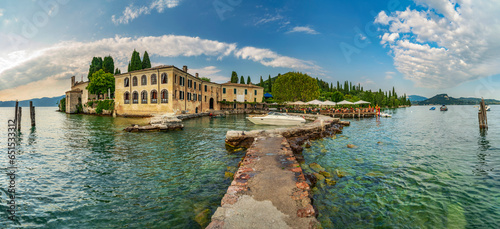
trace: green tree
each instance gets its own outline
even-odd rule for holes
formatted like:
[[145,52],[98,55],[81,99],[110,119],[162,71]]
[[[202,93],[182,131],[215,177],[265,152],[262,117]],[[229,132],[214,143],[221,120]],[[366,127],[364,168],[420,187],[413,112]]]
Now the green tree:
[[93,74],[94,73],[98,71],[103,68],[102,67],[103,61],[101,57],[93,57],[91,64],[89,67],[88,77],[89,81],[90,81]]
[[320,94],[319,86],[316,80],[306,74],[295,72],[289,72],[285,74],[278,77],[273,84],[272,89],[274,99],[280,102],[291,101],[308,101],[313,100],[318,98]]
[[260,76],[260,81],[259,86],[264,87],[264,82],[262,76]]
[[333,94],[331,98],[333,99],[331,100],[335,102],[339,102],[343,100],[344,100],[344,94],[343,96],[342,92],[338,91],[334,91],[336,92],[333,92]]
[[121,70],[117,68],[116,69],[114,74],[116,75],[121,74]]
[[128,69],[127,72],[130,72],[131,70],[131,63],[129,61],[128,65]]
[[238,76],[236,72],[234,71],[232,71],[231,78],[231,83],[238,83]]
[[103,69],[105,73],[113,73],[115,68],[114,67],[114,61],[112,57],[110,56],[105,56],[102,65],[102,69]]
[[200,79],[207,82],[211,82],[211,79],[206,77],[201,77]]
[[240,84],[245,84],[245,81],[243,76],[241,76],[240,80]]
[[251,84],[251,79],[249,75],[247,79],[247,84]]
[[149,52],[145,51],[143,57],[142,65],[142,69],[144,69],[151,68],[151,64],[148,53]]
[[130,71],[142,70],[142,62],[140,58],[140,54],[134,49],[134,50],[132,54],[130,65]]
[[88,86],[87,85],[87,89],[90,93],[100,95],[104,94],[108,92],[108,88],[111,92],[115,90],[115,79],[112,73],[105,73],[104,70],[100,69],[99,71],[95,72],[92,76]]

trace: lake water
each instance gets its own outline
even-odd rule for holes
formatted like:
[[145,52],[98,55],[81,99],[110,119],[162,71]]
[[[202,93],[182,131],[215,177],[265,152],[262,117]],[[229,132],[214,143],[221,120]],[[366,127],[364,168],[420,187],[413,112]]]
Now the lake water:
[[[185,130],[162,133],[128,133],[121,130],[133,123],[145,123],[144,119],[130,119],[67,114],[55,112],[55,108],[37,108],[37,128],[31,130],[25,109],[17,163],[16,189],[17,225],[8,219],[7,188],[9,180],[4,171],[0,176],[0,227],[45,228],[199,228],[204,214],[210,216],[218,206],[231,181],[223,176],[226,171],[234,171],[244,152],[228,153],[224,145],[226,130],[248,130],[256,128],[240,114],[221,119],[211,119],[207,117],[184,121]],[[490,129],[484,133],[478,130],[477,109],[470,106],[449,106],[449,112],[429,111],[427,106],[392,110],[393,118],[352,120],[352,125],[335,137],[316,141],[304,153],[306,164],[316,162],[333,174],[337,170],[346,175],[341,178],[333,177],[338,182],[334,187],[320,183],[314,192],[315,204],[320,213],[319,219],[325,227],[346,228],[396,227],[433,228],[500,228],[500,106],[494,106],[488,114]],[[13,117],[14,108],[0,108],[0,149],[0,168],[8,167],[7,148],[7,120]],[[357,144],[357,149],[347,149],[346,144]]]
[[[306,163],[316,162],[333,174],[337,170],[346,177],[336,178],[336,186],[328,186],[320,183],[314,193],[315,203],[320,213],[319,219],[324,227],[351,228],[500,228],[500,106],[492,106],[492,111],[488,112],[489,130],[483,132],[478,129],[477,109],[472,106],[448,106],[448,112],[432,111],[426,106],[418,106],[409,108],[392,110],[392,118],[353,120],[351,126],[344,128],[343,135],[314,142],[311,148],[304,150]],[[346,148],[347,143],[357,145],[356,149]]]

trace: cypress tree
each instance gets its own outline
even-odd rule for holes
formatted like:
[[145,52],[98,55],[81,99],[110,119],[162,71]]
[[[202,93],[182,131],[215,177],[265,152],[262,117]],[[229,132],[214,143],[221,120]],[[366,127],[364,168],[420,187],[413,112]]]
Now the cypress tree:
[[245,81],[243,76],[241,76],[240,80],[240,84],[245,84]]
[[264,85],[263,79],[261,75],[260,77],[260,81],[259,86],[263,87]]
[[89,67],[88,77],[89,81],[91,80],[93,73],[97,72],[98,71],[103,68],[102,67],[103,61],[101,57],[93,57],[91,64]]
[[148,51],[145,51],[143,57],[142,65],[142,69],[144,69],[151,68],[151,64],[148,53],[146,52]]
[[131,65],[129,61],[128,66],[128,72],[132,71],[131,70]]
[[113,73],[114,69],[114,61],[112,57],[110,56],[105,56],[102,65],[102,69],[103,69],[105,73]]
[[251,84],[251,79],[249,75],[247,79],[247,84]]
[[236,72],[234,71],[232,71],[231,79],[231,83],[238,83],[238,77]]
[[141,70],[142,68],[142,62],[140,58],[140,54],[134,49],[131,59],[130,66],[130,71]]

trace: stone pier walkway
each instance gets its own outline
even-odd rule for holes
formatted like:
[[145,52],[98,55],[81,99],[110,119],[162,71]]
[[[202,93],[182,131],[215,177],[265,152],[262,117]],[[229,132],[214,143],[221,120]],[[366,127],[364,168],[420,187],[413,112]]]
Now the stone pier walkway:
[[311,204],[309,185],[305,181],[304,175],[286,139],[280,135],[272,135],[256,138],[252,145],[247,151],[246,155],[234,176],[234,180],[223,198],[220,206],[212,217],[212,221],[208,228],[316,228],[319,224],[315,217],[315,211]]

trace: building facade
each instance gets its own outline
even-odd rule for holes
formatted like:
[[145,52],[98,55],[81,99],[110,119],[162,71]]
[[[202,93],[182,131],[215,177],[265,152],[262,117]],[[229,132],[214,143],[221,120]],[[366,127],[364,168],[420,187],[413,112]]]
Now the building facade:
[[[178,114],[183,113],[196,113],[207,112],[215,110],[221,110],[221,105],[218,101],[247,101],[262,102],[263,92],[263,88],[253,85],[248,85],[218,84],[201,80],[197,72],[194,76],[188,73],[188,69],[185,65],[182,70],[174,66],[167,66],[163,65],[161,66],[115,75],[115,114],[121,116],[148,116],[157,114],[174,113]],[[230,90],[236,89],[236,93],[232,94],[226,93]]]

